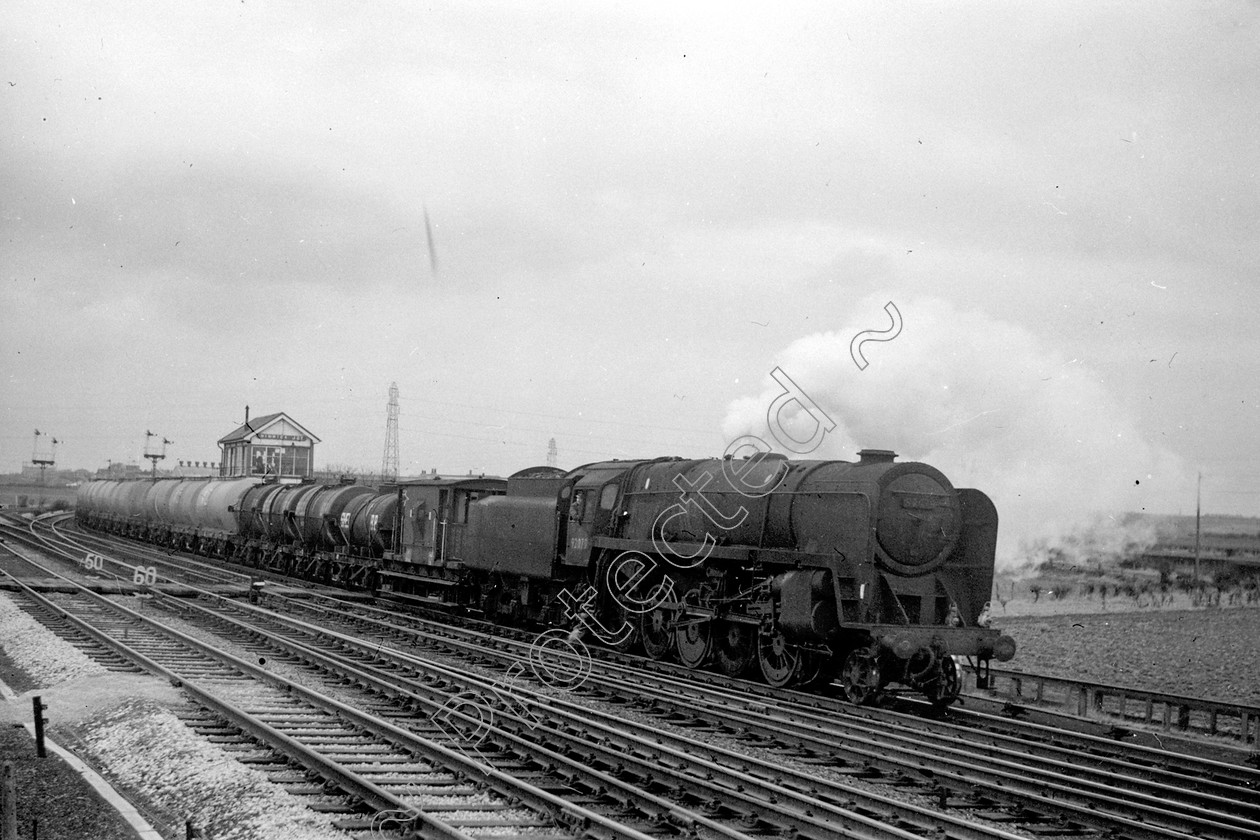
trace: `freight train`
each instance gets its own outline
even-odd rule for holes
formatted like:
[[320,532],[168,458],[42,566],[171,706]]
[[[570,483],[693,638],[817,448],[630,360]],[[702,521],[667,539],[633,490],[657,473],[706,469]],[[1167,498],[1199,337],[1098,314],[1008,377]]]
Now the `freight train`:
[[538,466],[507,477],[428,477],[378,488],[354,484],[276,483],[253,478],[93,481],[80,488],[75,514],[83,525],[252,566],[512,623],[580,626],[607,645],[735,676],[759,676],[774,686],[808,687],[840,681],[851,701],[871,702],[893,683],[914,688],[942,707],[956,700],[961,686],[957,660],[969,662],[984,686],[991,659],[1010,660],[1016,651],[1013,639],[988,626],[998,513],[985,493],[955,488],[941,471],[882,450],[862,450],[857,461],[797,460],[761,453],[750,459],[605,460],[567,471]]

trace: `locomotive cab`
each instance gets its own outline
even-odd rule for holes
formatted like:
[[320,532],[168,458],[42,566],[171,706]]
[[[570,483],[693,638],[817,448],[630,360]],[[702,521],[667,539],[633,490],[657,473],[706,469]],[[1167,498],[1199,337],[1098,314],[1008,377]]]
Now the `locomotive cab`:
[[570,475],[569,480],[559,493],[559,508],[563,522],[562,539],[564,564],[569,566],[587,567],[592,560],[593,538],[612,534],[617,524],[616,512],[623,482],[630,468],[640,462],[610,462],[581,468]]

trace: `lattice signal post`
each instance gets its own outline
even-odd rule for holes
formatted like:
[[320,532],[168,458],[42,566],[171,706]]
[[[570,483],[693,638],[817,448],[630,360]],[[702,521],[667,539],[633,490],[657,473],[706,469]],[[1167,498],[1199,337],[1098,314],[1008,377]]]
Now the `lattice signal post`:
[[45,480],[45,470],[55,464],[55,450],[59,441],[55,437],[51,438],[51,447],[45,452],[41,452],[39,438],[43,435],[37,428],[34,432],[34,441],[33,452],[31,461],[34,466],[38,466],[40,470],[40,486],[44,486]]
[[399,471],[398,429],[399,406],[398,399],[399,393],[397,383],[392,381],[389,391],[389,401],[387,407],[387,415],[386,432],[381,471],[382,482],[398,481]]
[[551,467],[556,467],[558,464],[558,452],[555,438],[553,436],[549,441],[546,464]]

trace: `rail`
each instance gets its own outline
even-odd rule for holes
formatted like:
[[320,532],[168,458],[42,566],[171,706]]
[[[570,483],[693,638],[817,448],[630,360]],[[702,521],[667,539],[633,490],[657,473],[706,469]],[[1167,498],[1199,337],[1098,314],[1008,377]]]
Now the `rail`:
[[1254,745],[1260,742],[1260,707],[1221,701],[1017,671],[993,668],[989,689],[975,690],[973,675],[968,671],[968,688],[978,693],[1041,705],[1057,706],[1064,711],[1082,718],[1111,719],[1118,723],[1139,724],[1160,727],[1164,730],[1203,734],[1236,740],[1242,745]]

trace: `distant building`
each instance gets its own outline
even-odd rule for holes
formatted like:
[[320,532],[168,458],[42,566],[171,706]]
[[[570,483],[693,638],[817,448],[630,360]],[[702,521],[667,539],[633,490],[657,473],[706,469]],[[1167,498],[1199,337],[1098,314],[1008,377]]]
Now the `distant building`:
[[144,476],[146,472],[136,463],[111,462],[107,466],[97,470],[94,477],[98,479],[107,479],[111,480],[132,479]]
[[227,477],[258,476],[280,479],[307,479],[313,475],[313,447],[320,440],[284,413],[280,412],[247,420],[244,424],[218,441],[222,454],[218,475]]
[[1141,553],[1140,563],[1171,573],[1184,573],[1194,568],[1197,552],[1200,574],[1205,577],[1246,575],[1260,573],[1260,519],[1240,516],[1203,515],[1199,536],[1196,541],[1194,516],[1164,517],[1163,527],[1156,541]]

